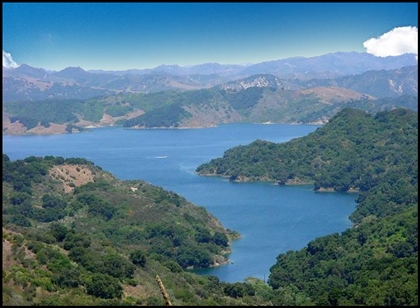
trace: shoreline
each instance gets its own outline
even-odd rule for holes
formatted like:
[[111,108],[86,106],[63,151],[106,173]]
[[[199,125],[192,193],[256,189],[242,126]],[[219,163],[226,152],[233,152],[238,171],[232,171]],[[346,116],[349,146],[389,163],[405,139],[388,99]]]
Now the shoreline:
[[[282,185],[289,186],[311,185],[315,185],[313,181],[288,181],[285,183],[280,183],[278,180],[261,178],[262,179],[256,179],[252,180],[244,178],[239,177],[233,181],[231,182],[240,183],[244,183],[263,182],[272,183],[273,185],[284,186]],[[313,189],[314,192],[325,193],[332,193],[341,192],[335,190],[331,187],[321,187],[317,190]],[[218,177],[224,179],[226,179],[230,181],[230,177],[228,176],[221,175],[212,173],[213,174],[199,174],[201,173],[195,171],[195,174],[206,177]],[[357,188],[350,188],[350,189],[344,192],[345,193],[360,193],[360,190]]]
[[[43,136],[56,135],[69,134],[89,132],[93,129],[113,127],[121,127],[128,130],[177,130],[198,129],[202,129],[215,128],[225,124],[229,124],[244,123],[242,122],[231,122],[229,123],[222,123],[209,125],[199,126],[186,126],[154,127],[125,127],[122,125],[110,125],[92,124],[85,126],[80,126],[73,128],[73,131],[71,132],[66,131],[64,125],[66,124],[58,124],[50,123],[56,125],[55,129],[47,128],[42,126],[38,126],[25,131],[23,127],[19,127],[18,129],[7,126],[3,126],[2,136]],[[269,121],[265,122],[247,122],[248,124],[261,125],[312,125],[316,126],[321,124],[311,123],[276,123]],[[9,128],[11,132],[8,132]]]

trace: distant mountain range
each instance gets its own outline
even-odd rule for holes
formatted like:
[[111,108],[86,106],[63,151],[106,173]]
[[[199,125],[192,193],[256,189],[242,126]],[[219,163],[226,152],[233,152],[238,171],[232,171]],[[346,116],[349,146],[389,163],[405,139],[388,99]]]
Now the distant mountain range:
[[349,52],[337,52],[319,56],[307,58],[301,57],[297,57],[281,60],[265,62],[247,67],[241,73],[248,75],[260,73],[267,73],[276,75],[282,78],[297,78],[301,79],[318,78],[332,78],[346,75],[359,74],[372,70],[391,70],[418,64],[415,54],[406,54],[399,56],[377,57],[367,53]]
[[[85,99],[124,92],[131,93],[149,93],[170,90],[194,90],[206,88],[258,74],[271,74],[283,79],[299,80],[298,84],[311,79],[333,79],[349,75],[360,74],[374,70],[392,70],[399,69],[405,66],[417,66],[417,61],[414,54],[407,54],[399,56],[381,58],[366,53],[348,52],[338,52],[310,58],[298,57],[260,63],[252,65],[223,65],[216,63],[209,63],[187,67],[181,67],[177,65],[162,65],[152,69],[139,70],[135,69],[120,71],[86,71],[79,67],[69,67],[57,72],[36,68],[23,64],[16,68],[3,68],[3,101],[34,101],[54,98],[77,99]],[[321,83],[325,81],[317,81]]]
[[203,127],[235,122],[280,123],[326,123],[329,118],[345,107],[359,108],[371,112],[399,107],[418,110],[418,65],[414,54],[382,58],[363,53],[352,52],[331,54],[310,58],[293,58],[250,65],[224,65],[209,63],[190,67],[160,66],[151,70],[129,70],[121,72],[86,71],[79,67],[69,67],[58,72],[53,72],[31,67],[24,64],[14,69],[3,68],[3,134],[42,133],[59,133],[79,131],[85,127],[120,125],[129,128],[158,128]]
[[224,65],[216,63],[207,63],[198,65],[181,67],[177,65],[162,65],[153,69],[137,70],[136,69],[121,71],[89,71],[93,73],[111,73],[117,75],[133,74],[138,75],[154,73],[163,73],[182,76],[198,74],[201,75],[207,75],[216,74],[223,77],[236,78],[241,78],[256,74],[272,74],[282,78],[293,78],[309,76],[312,78],[319,78],[323,76],[334,77],[351,74],[359,74],[371,70],[377,70],[384,69],[386,70],[399,68],[404,66],[417,65],[416,54],[406,54],[399,56],[381,57],[377,57],[367,53],[351,52],[337,52],[314,57],[296,57],[247,65]]

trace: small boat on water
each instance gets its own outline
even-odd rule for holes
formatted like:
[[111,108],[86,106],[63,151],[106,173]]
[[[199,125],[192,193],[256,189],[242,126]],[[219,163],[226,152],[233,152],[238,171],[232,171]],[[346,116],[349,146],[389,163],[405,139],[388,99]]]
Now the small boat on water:
[[162,159],[167,158],[167,156],[156,156],[156,158]]

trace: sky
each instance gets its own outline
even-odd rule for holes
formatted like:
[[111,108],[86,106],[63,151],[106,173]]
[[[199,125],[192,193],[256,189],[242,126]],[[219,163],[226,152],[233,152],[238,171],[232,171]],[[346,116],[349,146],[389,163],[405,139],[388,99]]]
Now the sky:
[[418,3],[409,2],[381,3],[348,2],[324,3],[286,2],[242,3],[205,2],[187,3],[130,2],[120,3],[52,3],[22,3],[2,2],[3,66],[14,67],[24,64],[39,68],[58,71],[68,67],[80,67],[86,70],[118,70],[154,68],[160,65],[172,65],[187,66],[208,63],[231,64],[253,64],[299,56],[312,57],[337,52],[367,52],[380,57],[418,52]]

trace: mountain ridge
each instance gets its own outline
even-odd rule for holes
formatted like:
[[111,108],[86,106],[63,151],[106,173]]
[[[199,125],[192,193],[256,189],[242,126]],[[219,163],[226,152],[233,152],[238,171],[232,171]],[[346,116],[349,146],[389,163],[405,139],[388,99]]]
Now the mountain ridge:
[[[312,58],[297,57],[254,65],[244,65],[242,72],[234,72],[238,66],[228,66],[212,63],[182,68],[178,65],[160,66],[154,71],[149,69],[147,74],[129,73],[121,75],[106,73],[93,73],[78,67],[69,67],[58,72],[49,72],[23,65],[15,69],[3,69],[3,134],[50,133],[53,126],[56,133],[81,131],[85,127],[123,125],[127,128],[168,128],[205,127],[241,121],[249,122],[296,123],[322,124],[343,107],[357,107],[372,111],[399,106],[418,109],[413,101],[418,97],[418,65],[413,54],[382,58],[376,57],[374,62],[372,54],[348,53],[334,53]],[[328,69],[328,62],[337,68],[343,67],[346,58],[348,63],[343,71],[360,70],[367,63],[373,68],[382,63],[381,69],[365,71],[359,74],[344,75]],[[319,71],[304,72],[302,68],[295,65],[299,61],[310,64]],[[267,66],[268,73],[243,74],[243,72]],[[173,75],[167,72],[183,69],[195,74]],[[30,103],[43,107],[44,113],[40,114]],[[290,66],[280,74],[275,74],[285,63]],[[394,102],[383,100],[388,97],[395,98]],[[416,65],[400,66],[414,61]],[[298,68],[292,73],[291,63]],[[56,113],[67,114],[66,119]],[[394,69],[383,69],[392,66],[398,67]],[[283,74],[293,78],[281,78]],[[223,70],[231,72],[224,75]],[[204,71],[211,74],[199,74]],[[338,59],[335,64],[331,59]]]
[[[130,71],[133,74],[142,74],[152,72],[161,72],[172,73],[175,71],[179,74],[209,74],[209,70],[214,72],[227,71],[234,69],[238,69],[257,70],[261,67],[268,66],[273,64],[277,65],[284,65],[290,61],[289,65],[296,66],[301,62],[305,62],[312,65],[327,67],[333,66],[338,64],[345,65],[351,62],[349,69],[353,69],[353,73],[359,73],[363,71],[376,69],[380,66],[386,69],[393,69],[399,67],[417,64],[416,55],[412,53],[408,53],[398,56],[378,57],[365,52],[335,52],[317,56],[309,57],[303,57],[299,56],[282,59],[266,61],[253,64],[220,64],[215,62],[211,62],[194,65],[188,65],[182,66],[176,65],[167,65],[163,64],[154,68],[118,70],[85,70],[79,66],[79,68],[86,72],[97,73],[104,73],[120,75]],[[61,70],[50,70],[38,68],[50,73],[58,73],[72,67],[67,67]],[[259,72],[253,72],[246,75],[252,75]],[[269,73],[269,71],[264,71],[263,73]],[[21,64],[30,67],[28,64]],[[369,70],[365,67],[371,67]],[[3,70],[6,68],[3,65]],[[348,72],[343,73],[348,75]],[[334,59],[337,61],[330,61]]]
[[[80,67],[68,67],[58,71],[49,71],[23,64],[16,68],[3,68],[3,101],[20,100],[38,100],[54,98],[75,98],[86,99],[101,95],[107,95],[111,93],[130,92],[147,93],[170,90],[196,90],[206,88],[258,74],[271,74],[283,79],[298,79],[302,80],[336,78],[351,74],[361,73],[371,70],[385,69],[389,70],[417,64],[414,54],[382,58],[363,53],[350,52],[352,53],[332,53],[311,58],[297,57],[280,60],[269,61],[251,65],[224,65],[216,63],[206,63],[192,66],[162,65],[155,68],[142,70],[134,69],[122,71],[107,71],[99,70],[87,71]],[[44,83],[48,84],[47,90],[38,83]],[[66,93],[64,97],[62,93]]]

